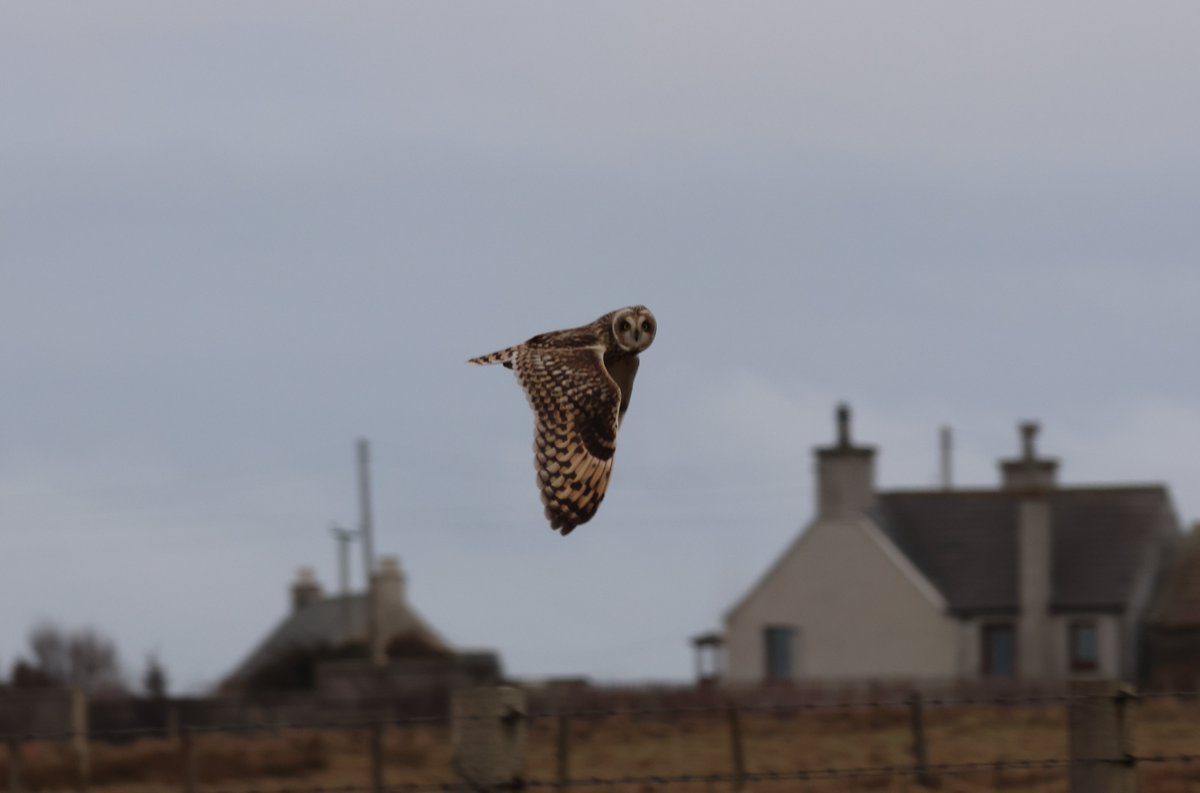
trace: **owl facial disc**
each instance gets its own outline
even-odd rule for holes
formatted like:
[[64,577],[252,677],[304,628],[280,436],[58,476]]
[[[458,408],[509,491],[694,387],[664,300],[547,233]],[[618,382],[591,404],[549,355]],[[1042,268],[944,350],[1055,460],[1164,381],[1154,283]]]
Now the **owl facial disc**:
[[613,316],[612,327],[614,338],[619,348],[625,351],[633,353],[639,353],[649,347],[654,339],[657,328],[657,324],[654,315],[645,306],[633,306],[619,311]]

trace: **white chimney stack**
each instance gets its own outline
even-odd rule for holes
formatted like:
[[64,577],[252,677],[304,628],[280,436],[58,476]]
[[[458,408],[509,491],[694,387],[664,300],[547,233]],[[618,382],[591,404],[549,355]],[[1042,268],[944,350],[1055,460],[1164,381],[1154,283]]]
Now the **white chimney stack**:
[[817,448],[815,452],[817,465],[817,519],[857,517],[869,509],[875,499],[874,480],[874,447],[854,446],[851,437],[851,413],[848,405],[840,404],[836,412],[837,439],[833,446]]

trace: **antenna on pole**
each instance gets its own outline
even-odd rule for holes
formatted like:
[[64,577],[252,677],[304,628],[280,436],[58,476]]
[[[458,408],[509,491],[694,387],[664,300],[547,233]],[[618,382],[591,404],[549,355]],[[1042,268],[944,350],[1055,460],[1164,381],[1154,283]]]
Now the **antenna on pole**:
[[357,536],[357,531],[335,524],[331,526],[331,530],[338,547],[338,569],[339,595],[345,597],[349,595],[350,585],[349,552],[349,545]]
[[943,490],[948,490],[952,489],[952,429],[948,426],[943,426],[940,431],[940,483]]

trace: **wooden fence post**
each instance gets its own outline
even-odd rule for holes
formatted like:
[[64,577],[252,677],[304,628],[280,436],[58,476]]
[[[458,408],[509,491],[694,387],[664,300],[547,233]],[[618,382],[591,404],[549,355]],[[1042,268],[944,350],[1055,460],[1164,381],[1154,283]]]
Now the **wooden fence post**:
[[1136,767],[1133,752],[1133,714],[1130,706],[1135,694],[1133,687],[1114,681],[1087,681],[1071,683],[1069,709],[1070,791],[1074,793],[1133,793],[1136,789]]
[[523,786],[528,738],[527,710],[525,692],[515,687],[502,686],[461,689],[454,692],[452,702],[452,739],[453,761],[456,772],[471,789],[478,791],[518,790]]
[[910,712],[910,720],[912,735],[915,778],[916,782],[923,786],[933,786],[937,784],[937,778],[928,771],[928,757],[924,723],[924,710],[922,693],[913,690],[908,701]]
[[174,741],[178,739],[180,735],[180,709],[178,704],[170,704],[167,712],[165,728],[166,732],[166,738],[170,741]]
[[736,704],[731,703],[728,708],[727,715],[730,731],[731,749],[733,769],[733,790],[740,790],[744,788],[746,775],[745,761],[739,710]]
[[196,793],[196,767],[192,731],[186,723],[181,723],[179,728],[181,761],[182,767],[182,785],[183,793]]
[[571,728],[569,715],[562,713],[557,717],[558,728],[556,758],[557,762],[557,784],[559,788],[564,789],[569,785],[570,777],[570,764],[569,760],[570,748],[570,732]]
[[90,776],[89,730],[86,692],[79,688],[73,688],[70,693],[70,722],[71,744],[76,763],[77,779],[78,789],[85,790],[89,787]]
[[22,775],[22,760],[19,737],[9,736],[6,741],[7,751],[7,790],[11,793],[23,793],[24,789]]
[[372,793],[383,793],[384,788],[383,751],[384,724],[378,717],[370,726],[370,752],[371,786]]

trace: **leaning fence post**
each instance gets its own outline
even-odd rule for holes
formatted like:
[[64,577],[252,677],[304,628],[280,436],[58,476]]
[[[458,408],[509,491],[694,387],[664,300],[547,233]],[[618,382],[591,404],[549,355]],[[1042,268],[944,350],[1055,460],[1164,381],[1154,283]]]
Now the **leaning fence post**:
[[915,778],[918,784],[925,786],[931,786],[936,784],[936,778],[928,771],[928,758],[924,722],[924,710],[922,693],[913,690],[908,701],[910,712],[910,721],[912,734]]
[[24,793],[22,774],[22,759],[19,738],[14,735],[8,737],[6,741],[7,751],[7,790],[11,793]]
[[1136,789],[1136,763],[1133,753],[1133,713],[1129,706],[1135,695],[1134,687],[1114,681],[1072,682],[1070,689],[1069,713],[1070,793],[1133,793]]
[[463,688],[452,694],[452,739],[453,761],[456,772],[471,789],[481,791],[516,790],[523,786],[528,732],[525,692],[513,686]]
[[729,725],[733,768],[733,790],[740,790],[745,786],[746,776],[745,762],[739,709],[736,704],[731,703],[728,708],[727,715]]

